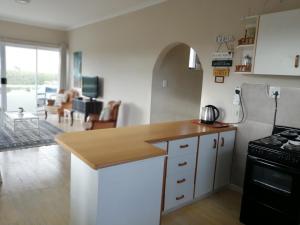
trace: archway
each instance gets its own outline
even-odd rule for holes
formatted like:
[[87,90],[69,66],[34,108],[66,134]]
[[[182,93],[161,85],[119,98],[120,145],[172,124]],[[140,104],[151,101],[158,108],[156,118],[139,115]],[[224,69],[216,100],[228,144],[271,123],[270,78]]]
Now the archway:
[[196,53],[194,52],[195,56],[194,60],[196,64],[194,68],[189,68],[190,54],[193,54],[193,49],[184,43],[175,43],[166,47],[160,54],[157,60],[153,71],[151,105],[151,112],[150,119],[151,123],[163,122],[190,119],[199,118],[202,88],[203,72],[201,68],[199,59]]

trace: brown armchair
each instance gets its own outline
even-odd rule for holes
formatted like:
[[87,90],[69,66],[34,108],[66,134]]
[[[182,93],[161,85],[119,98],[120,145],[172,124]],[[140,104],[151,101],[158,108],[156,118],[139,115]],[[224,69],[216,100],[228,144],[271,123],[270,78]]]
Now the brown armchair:
[[100,121],[99,119],[99,115],[95,114],[90,115],[88,123],[90,123],[91,124],[89,128],[86,128],[86,130],[104,129],[107,128],[116,128],[118,119],[119,108],[121,104],[121,101],[110,101],[109,103],[108,101],[108,106],[110,109],[110,116],[109,120],[105,121]]
[[59,92],[59,94],[67,94],[66,101],[57,106],[55,104],[55,100],[49,99],[45,108],[45,119],[47,119],[48,115],[48,113],[58,114],[58,119],[60,123],[61,121],[61,117],[65,116],[64,115],[64,110],[66,109],[71,110],[72,108],[72,102],[74,98],[79,96],[79,95],[78,91],[74,90],[70,90],[65,92],[62,88]]

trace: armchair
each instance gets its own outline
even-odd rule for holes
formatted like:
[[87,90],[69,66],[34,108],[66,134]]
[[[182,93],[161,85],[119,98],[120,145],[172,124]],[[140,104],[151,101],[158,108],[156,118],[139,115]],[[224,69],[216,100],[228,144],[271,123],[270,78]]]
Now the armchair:
[[72,108],[72,102],[74,98],[79,96],[79,93],[75,90],[70,90],[65,92],[64,90],[60,90],[59,93],[60,94],[65,94],[65,101],[63,101],[59,104],[57,106],[55,100],[49,99],[46,107],[45,108],[45,119],[47,119],[48,115],[48,113],[57,114],[58,114],[58,119],[60,123],[61,121],[61,117],[65,116],[64,115],[64,110],[66,109],[71,110]]
[[99,115],[95,114],[90,115],[89,118],[88,122],[90,125],[91,126],[84,128],[87,130],[103,129],[108,128],[116,128],[117,124],[119,108],[121,104],[121,101],[111,101],[107,103],[110,110],[110,112],[109,119],[104,121],[100,120],[99,119]]

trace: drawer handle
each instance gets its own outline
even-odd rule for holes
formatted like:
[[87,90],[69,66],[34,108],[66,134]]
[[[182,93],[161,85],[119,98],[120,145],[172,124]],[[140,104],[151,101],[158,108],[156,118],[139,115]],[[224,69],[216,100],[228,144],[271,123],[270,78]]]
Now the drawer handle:
[[214,143],[213,148],[216,149],[217,147],[217,141],[218,140],[214,139]]
[[296,55],[295,60],[295,68],[298,68],[299,66],[299,62],[300,56],[298,55]]
[[186,196],[182,195],[178,197],[176,197],[177,202],[178,201],[184,199],[184,197]]
[[190,146],[187,144],[185,145],[180,145],[181,150],[182,149],[187,148]]
[[223,136],[221,139],[221,147],[224,147],[225,143],[225,140]]
[[181,167],[185,166],[189,163],[185,162],[182,162],[184,163],[179,163],[178,166]]
[[183,180],[178,180],[177,183],[180,184],[186,182],[186,179],[181,179]]

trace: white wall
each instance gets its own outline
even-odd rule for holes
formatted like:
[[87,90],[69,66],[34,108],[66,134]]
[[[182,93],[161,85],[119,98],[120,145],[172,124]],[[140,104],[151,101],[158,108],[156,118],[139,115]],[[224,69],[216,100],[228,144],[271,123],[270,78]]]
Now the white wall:
[[120,99],[127,104],[126,109],[126,118],[122,118],[121,125],[148,123],[150,119],[151,85],[153,69],[158,56],[163,49],[170,44],[178,42],[186,43],[195,49],[199,55],[204,71],[202,105],[213,104],[224,109],[226,113],[225,121],[233,121],[232,98],[234,87],[239,86],[244,82],[255,83],[268,83],[281,86],[300,86],[300,78],[287,78],[264,76],[250,76],[238,75],[233,73],[225,80],[225,84],[215,84],[211,64],[211,55],[217,48],[215,41],[216,36],[220,34],[233,34],[237,38],[244,34],[240,18],[244,16],[300,7],[300,2],[296,0],[285,1],[281,4],[276,0],[265,1],[257,0],[250,1],[246,0],[170,0],[165,3],[126,15],[73,30],[69,33],[70,51],[83,51],[83,74],[104,76],[104,99]]
[[[243,27],[239,18],[244,16],[253,15],[296,8],[300,8],[300,0],[288,0],[284,1],[274,0],[176,0],[170,0],[166,2],[126,15],[73,30],[69,34],[69,42],[71,51],[83,51],[83,73],[92,75],[96,74],[104,78],[104,99],[120,99],[125,103],[121,112],[121,125],[149,123],[150,119],[150,111],[152,76],[155,63],[161,51],[171,44],[181,42],[193,47],[198,53],[203,69],[202,105],[212,104],[225,110],[225,121],[230,122],[234,120],[232,102],[234,88],[245,83],[261,84],[265,83],[283,87],[300,87],[300,78],[246,75],[240,75],[232,73],[225,80],[225,84],[216,84],[212,75],[211,54],[216,51],[218,46],[215,42],[216,37],[220,34],[234,35],[237,39],[243,35]],[[246,148],[244,148],[243,153],[236,157],[234,170],[240,172],[233,176],[233,182],[241,186],[242,180],[241,175],[243,173]],[[267,133],[268,129],[264,125],[258,126],[244,124],[237,141],[247,147],[246,137],[248,130],[260,129],[262,133]]]
[[68,41],[68,37],[67,32],[63,31],[56,30],[27,25],[12,22],[2,21],[0,19],[0,38],[4,38],[13,39],[32,42],[38,42],[43,43],[56,44],[67,43]]
[[[179,44],[171,49],[165,56],[163,53],[162,59],[158,59],[156,63],[156,68],[153,73],[152,85],[151,108],[151,123],[185,120],[193,118],[198,118],[200,109],[199,106],[201,101],[202,83],[203,74],[201,70],[189,69],[189,61],[190,47],[184,44]],[[163,88],[163,82],[167,80],[167,86]]]

